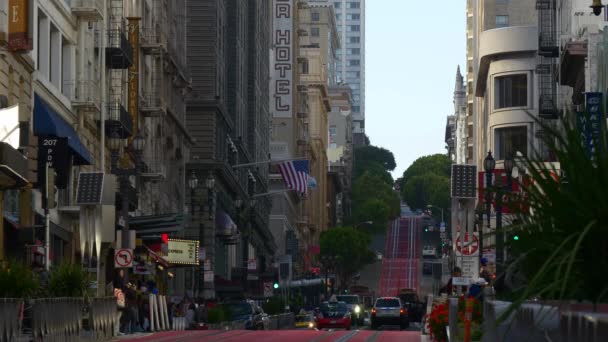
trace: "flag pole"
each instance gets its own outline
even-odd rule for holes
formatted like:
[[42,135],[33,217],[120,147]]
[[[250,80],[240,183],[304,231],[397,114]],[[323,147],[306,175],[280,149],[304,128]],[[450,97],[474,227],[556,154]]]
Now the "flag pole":
[[255,194],[252,196],[250,197],[255,198],[268,196],[277,195],[289,192],[289,191],[293,191],[295,189],[285,189],[283,190],[273,191],[265,193]]
[[232,168],[237,168],[266,164],[279,163],[291,161],[308,160],[308,158],[291,158],[291,159],[271,160],[261,161],[249,163],[239,164],[232,166]]

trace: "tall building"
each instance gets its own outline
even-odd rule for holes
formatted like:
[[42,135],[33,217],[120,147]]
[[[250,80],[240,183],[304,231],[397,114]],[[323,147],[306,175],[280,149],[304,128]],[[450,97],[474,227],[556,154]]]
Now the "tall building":
[[352,90],[352,98],[353,134],[354,144],[358,146],[365,144],[365,32],[365,0],[310,0],[309,3],[325,3],[332,4],[335,10],[337,30],[340,37],[341,45],[337,52],[336,74],[338,82],[348,84]]
[[255,196],[268,193],[269,183],[268,166],[270,121],[269,106],[269,65],[271,9],[269,2],[241,0],[200,0],[187,2],[187,63],[192,81],[192,90],[187,105],[187,127],[197,142],[193,147],[188,164],[188,177],[198,180],[190,198],[194,212],[188,235],[199,240],[205,251],[206,260],[191,280],[198,293],[208,298],[227,296],[236,292],[259,296],[262,282],[272,262],[277,247],[268,226],[272,199],[268,196]]

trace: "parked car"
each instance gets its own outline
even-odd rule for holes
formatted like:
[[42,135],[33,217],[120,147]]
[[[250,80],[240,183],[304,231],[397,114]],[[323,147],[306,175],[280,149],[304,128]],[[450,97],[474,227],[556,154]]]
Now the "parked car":
[[323,302],[320,307],[319,313],[315,320],[316,327],[319,329],[330,328],[343,328],[350,331],[351,325],[351,315],[349,311],[345,302]]
[[406,309],[402,305],[401,300],[397,297],[379,297],[376,301],[371,313],[372,314],[371,321],[371,328],[375,330],[384,325],[399,325],[401,330],[409,327],[409,321]]
[[409,322],[420,322],[424,311],[424,303],[419,299],[418,295],[415,290],[411,289],[401,289],[398,296],[404,308],[406,309]]
[[246,300],[242,301],[230,302],[223,304],[230,314],[231,320],[234,321],[244,321],[246,330],[265,330],[269,329],[270,321],[268,315],[264,313],[263,309],[254,302]]
[[304,314],[299,314],[295,316],[295,327],[298,328],[307,328],[312,329],[316,327],[315,322],[314,315],[310,313],[306,313]]
[[351,319],[355,324],[359,325],[363,325],[363,316],[362,314],[364,310],[364,306],[359,295],[337,295],[336,297],[337,301],[342,302],[346,302],[347,308],[351,314]]

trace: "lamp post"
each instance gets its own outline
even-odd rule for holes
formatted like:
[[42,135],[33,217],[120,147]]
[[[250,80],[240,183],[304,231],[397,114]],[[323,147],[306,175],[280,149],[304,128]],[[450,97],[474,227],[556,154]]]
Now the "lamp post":
[[[130,245],[129,236],[129,219],[128,215],[129,211],[129,196],[128,189],[130,185],[129,177],[134,176],[139,176],[140,168],[141,156],[145,143],[145,139],[139,134],[134,137],[132,146],[135,158],[134,163],[134,167],[130,168],[121,168],[118,166],[119,154],[121,147],[124,143],[124,139],[120,138],[118,134],[114,134],[109,140],[109,147],[111,151],[111,173],[119,177],[120,191],[122,201],[121,210],[121,215],[123,219],[123,230],[122,247],[127,249]],[[136,180],[136,184],[139,185],[139,180]]]
[[589,7],[592,8],[594,15],[599,16],[604,6],[602,5],[602,1],[600,0],[593,0],[592,5]]
[[[491,228],[491,223],[490,225],[491,217],[491,195],[490,190],[492,186],[492,175],[496,166],[496,162],[492,155],[490,150],[484,160],[484,168],[486,175],[486,195],[485,193],[486,204],[487,226],[489,231]],[[480,238],[479,236],[480,243],[483,247],[484,234],[483,233],[483,220],[480,224]],[[498,219],[498,213],[497,215],[497,221]],[[483,250],[481,252],[483,255]],[[499,212],[497,209],[497,213]]]
[[512,187],[512,174],[514,165],[513,158],[507,157],[504,161],[504,170],[506,174],[507,179],[506,190],[502,183],[502,178],[501,180],[500,187],[498,183],[497,186],[497,229],[496,240],[497,266],[497,270],[502,267],[505,259],[504,252],[504,238],[505,234],[502,230],[502,198],[503,190],[510,194]]

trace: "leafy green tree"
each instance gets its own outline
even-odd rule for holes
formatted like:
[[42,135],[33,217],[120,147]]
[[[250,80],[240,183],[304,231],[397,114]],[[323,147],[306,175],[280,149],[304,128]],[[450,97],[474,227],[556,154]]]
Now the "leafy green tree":
[[353,178],[355,181],[362,176],[365,172],[381,177],[384,182],[390,185],[394,184],[393,183],[393,179],[391,175],[387,170],[382,164],[375,161],[365,160],[357,161],[354,163]]
[[352,197],[353,201],[353,211],[351,221],[354,225],[361,222],[372,221],[373,223],[371,227],[366,226],[365,229],[371,228],[372,231],[381,231],[385,230],[391,220],[399,216],[400,210],[400,199],[398,193],[392,189],[392,184],[387,183],[382,176],[370,172],[366,172],[356,180],[353,187]]
[[426,208],[427,205],[431,204],[443,208],[449,208],[449,201],[450,179],[447,177],[438,175],[433,173],[412,176],[405,184],[401,190],[404,201],[411,207],[421,209]]
[[359,147],[355,149],[355,163],[362,162],[376,162],[382,165],[387,171],[391,171],[395,169],[396,165],[393,153],[388,150],[384,148],[371,145],[367,146]]
[[417,209],[423,209],[430,204],[444,208],[448,208],[449,204],[450,178],[450,172],[451,162],[448,156],[441,154],[435,154],[418,158],[404,173],[401,182],[401,194],[405,202],[411,207]]
[[371,239],[369,235],[361,230],[349,227],[335,227],[327,230],[321,233],[320,240],[321,256],[322,260],[332,260],[330,261],[325,261],[327,267],[334,270],[339,279],[342,288],[346,288],[349,281],[352,276],[365,265],[372,262],[374,258],[374,253],[368,249]]

